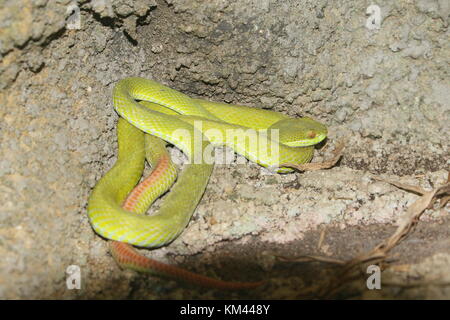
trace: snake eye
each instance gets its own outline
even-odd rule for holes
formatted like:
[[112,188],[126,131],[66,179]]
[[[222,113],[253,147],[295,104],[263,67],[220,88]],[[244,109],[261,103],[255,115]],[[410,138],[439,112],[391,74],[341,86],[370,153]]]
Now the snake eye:
[[307,133],[307,137],[311,139],[316,137],[316,133],[314,131],[310,131],[308,132]]

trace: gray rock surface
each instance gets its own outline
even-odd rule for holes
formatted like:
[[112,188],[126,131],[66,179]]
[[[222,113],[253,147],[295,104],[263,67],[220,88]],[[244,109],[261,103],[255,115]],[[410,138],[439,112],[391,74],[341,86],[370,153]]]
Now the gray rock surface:
[[[381,27],[372,31],[366,28],[368,1],[289,1],[157,0],[116,1],[108,0],[60,1],[0,0],[0,257],[0,298],[211,298],[216,297],[293,298],[305,279],[299,270],[283,273],[270,252],[284,249],[292,254],[313,251],[315,238],[322,228],[338,229],[319,253],[346,258],[382,238],[384,226],[394,225],[397,218],[417,197],[372,179],[376,175],[429,187],[444,182],[449,168],[450,54],[448,1],[376,2],[381,10]],[[179,264],[201,273],[222,277],[230,272],[229,279],[238,278],[242,268],[234,270],[232,264],[254,254],[247,274],[271,275],[270,296],[262,289],[249,293],[232,293],[228,296],[212,291],[186,289],[175,282],[138,275],[118,268],[108,253],[106,241],[92,232],[86,214],[87,198],[95,183],[114,163],[117,148],[115,129],[117,117],[112,107],[111,90],[117,81],[128,76],[140,76],[154,79],[193,96],[276,110],[294,116],[307,115],[323,121],[330,128],[330,145],[344,138],[347,142],[345,154],[338,167],[325,171],[285,175],[269,175],[253,164],[217,166],[205,195],[186,231],[170,246],[145,254],[173,264]],[[405,244],[399,252],[419,278],[427,270],[448,279],[449,258],[449,207],[425,214],[423,218],[425,238]],[[382,297],[450,298],[449,286],[433,289],[385,290]],[[68,290],[66,286],[66,267],[78,264],[82,273],[82,290]],[[320,161],[333,148],[325,148],[314,161]],[[373,293],[363,293],[360,297],[372,297]]]

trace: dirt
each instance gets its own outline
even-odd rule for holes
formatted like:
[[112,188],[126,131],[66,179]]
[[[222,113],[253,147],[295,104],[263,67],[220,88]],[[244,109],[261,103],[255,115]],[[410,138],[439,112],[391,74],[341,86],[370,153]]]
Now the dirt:
[[[163,0],[113,1],[105,0],[57,1],[5,0],[0,7],[0,256],[0,297],[7,299],[73,299],[106,298],[124,299],[237,298],[304,299],[303,291],[337,269],[326,263],[299,263],[279,261],[273,255],[295,256],[307,253],[345,259],[372,247],[392,232],[400,215],[418,197],[373,179],[377,176],[429,188],[444,183],[450,167],[448,138],[450,106],[448,25],[450,8],[446,1],[377,2],[382,12],[380,29],[366,28],[368,1],[237,1]],[[148,77],[195,97],[276,110],[292,116],[308,115],[328,125],[330,134],[326,147],[316,152],[314,162],[328,158],[337,142],[345,139],[347,146],[342,160],[334,169],[300,174],[272,175],[253,164],[216,166],[206,192],[187,230],[169,246],[144,253],[163,261],[224,279],[249,280],[269,279],[265,286],[250,292],[227,293],[184,286],[179,283],[120,270],[108,253],[107,242],[93,232],[86,215],[87,198],[96,182],[114,164],[117,148],[115,129],[117,117],[112,105],[111,92],[115,83],[126,76]],[[392,252],[392,267],[382,272],[383,290],[368,290],[362,278],[333,298],[368,298],[449,299],[449,206],[441,209],[427,210],[415,231]],[[81,290],[68,290],[66,283],[68,266],[76,264],[81,272]],[[324,229],[322,247],[316,246]]]

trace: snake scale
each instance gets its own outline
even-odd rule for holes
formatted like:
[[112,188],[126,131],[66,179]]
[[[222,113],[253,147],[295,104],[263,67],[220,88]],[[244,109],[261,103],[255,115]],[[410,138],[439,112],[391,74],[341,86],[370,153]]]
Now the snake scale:
[[[98,182],[91,193],[88,203],[88,216],[93,229],[102,236],[111,240],[111,249],[116,260],[123,266],[137,270],[163,274],[179,274],[180,270],[153,263],[146,262],[130,245],[148,248],[156,248],[170,243],[185,229],[204,192],[213,168],[213,148],[219,146],[226,146],[250,160],[280,173],[292,172],[292,169],[279,166],[287,163],[300,164],[309,162],[313,155],[315,145],[327,137],[327,127],[311,118],[292,118],[274,111],[196,99],[149,79],[133,77],[120,80],[113,89],[113,101],[115,109],[120,116],[117,129],[119,151],[116,163]],[[172,144],[188,156],[188,162],[178,177],[176,167],[172,162],[166,148],[166,144]],[[158,211],[152,215],[144,215],[149,206],[170,188],[168,193]],[[146,159],[154,171],[139,184]],[[196,282],[208,282],[201,276],[196,276]],[[192,278],[194,274],[185,271],[184,278]],[[211,284],[221,287],[221,280]]]

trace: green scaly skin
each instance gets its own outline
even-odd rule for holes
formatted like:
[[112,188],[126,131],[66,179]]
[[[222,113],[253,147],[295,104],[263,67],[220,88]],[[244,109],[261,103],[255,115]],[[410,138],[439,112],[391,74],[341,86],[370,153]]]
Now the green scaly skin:
[[[323,140],[327,134],[326,127],[310,118],[292,119],[280,113],[271,111],[194,99],[151,80],[139,78],[127,78],[119,82],[114,89],[114,104],[117,111],[126,121],[120,120],[118,124],[118,137],[119,147],[118,160],[114,166],[96,185],[90,197],[88,205],[88,215],[95,231],[106,238],[142,247],[159,247],[172,241],[184,230],[205,190],[213,165],[203,160],[201,156],[210,145],[216,146],[225,145],[231,147],[238,153],[263,166],[275,168],[279,172],[290,172],[291,169],[277,167],[282,163],[302,164],[310,161],[313,154],[313,146]],[[139,195],[138,201],[131,206],[134,213],[121,206],[132,198],[128,195],[142,175],[146,150],[144,132],[173,144],[183,151],[191,161],[186,167],[171,190],[157,214],[150,216],[143,215],[149,205],[161,194],[169,189],[176,178],[176,169],[166,170],[157,184],[150,184],[145,192]],[[226,129],[254,129],[253,133],[259,140],[258,147],[252,146],[248,139],[227,139]],[[201,137],[200,149],[192,139],[182,139],[172,133],[182,128],[191,137]],[[258,132],[271,128],[280,130],[280,140],[275,141],[270,134]],[[221,140],[210,134],[212,128],[221,132],[225,138]],[[270,149],[274,141],[279,149],[279,153],[272,153]],[[152,148],[152,143],[147,143],[147,150]],[[152,163],[151,156],[147,151],[147,158]],[[135,100],[149,101],[139,103]]]

